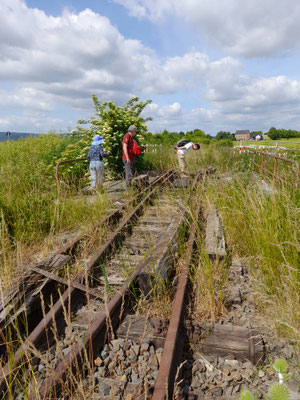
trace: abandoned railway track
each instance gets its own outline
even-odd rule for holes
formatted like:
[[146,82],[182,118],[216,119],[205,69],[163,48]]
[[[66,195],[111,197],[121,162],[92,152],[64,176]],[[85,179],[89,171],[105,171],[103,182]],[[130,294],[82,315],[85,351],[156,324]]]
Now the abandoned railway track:
[[[206,210],[204,219],[201,199],[191,195],[183,208],[176,199],[176,185],[185,186],[188,181],[177,180],[172,172],[158,179],[162,183],[175,179],[170,190],[175,200],[171,202],[161,189],[159,196],[151,197],[155,191],[150,188],[140,202],[131,209],[129,217],[135,222],[129,225],[127,219],[121,219],[123,213],[118,209],[119,216],[112,219],[113,223],[120,221],[114,232],[88,262],[85,274],[70,283],[54,277],[52,272],[44,272],[44,277],[63,285],[66,290],[36,327],[16,354],[14,360],[2,368],[1,387],[5,391],[9,385],[14,389],[19,370],[27,364],[26,377],[33,382],[27,386],[33,399],[72,399],[113,400],[151,399],[156,400],[173,399],[235,399],[243,384],[248,382],[258,363],[263,363],[266,352],[266,343],[261,333],[251,327],[251,323],[229,324],[226,319],[220,324],[200,324],[193,318],[195,304],[191,284],[192,265],[197,264],[198,256],[197,240],[205,240],[206,255],[214,262],[221,260],[230,266],[228,273],[237,276],[233,279],[244,279],[246,272],[230,264],[218,215],[215,209]],[[146,299],[146,308],[151,306],[151,302],[147,302],[155,292],[167,279],[171,279],[172,307],[169,317],[151,316],[151,310],[141,311],[138,306],[140,297]],[[201,176],[203,184],[207,178],[207,170],[202,173],[198,173],[190,186],[192,194]],[[242,297],[240,292],[228,301],[229,306],[241,303]],[[187,204],[192,211],[192,217],[187,225]],[[73,250],[66,248],[59,254],[71,255]],[[22,399],[22,394],[17,392],[17,400]],[[34,269],[38,275],[40,266]],[[74,246],[79,244],[75,239]],[[205,239],[203,235],[206,226]]]
[[[158,185],[165,184],[172,181],[175,176],[174,172],[170,171],[153,181],[151,185],[140,191],[135,199],[121,206],[106,217],[102,222],[113,226],[113,232],[103,245],[91,256],[86,265],[86,276],[81,274],[71,282],[56,275],[57,271],[72,260],[72,256],[76,255],[76,250],[82,241],[86,239],[85,235],[80,235],[68,245],[58,251],[38,266],[31,266],[29,273],[24,279],[21,286],[21,294],[15,287],[10,291],[3,302],[1,326],[2,345],[1,347],[2,365],[0,379],[0,387],[3,392],[8,385],[8,381],[13,382],[15,375],[12,371],[18,372],[18,369],[28,362],[28,349],[32,347],[39,347],[47,337],[47,330],[63,319],[64,307],[75,307],[77,297],[86,296],[103,297],[103,293],[93,288],[89,283],[93,278],[93,272],[102,260],[110,256],[117,248],[119,243],[135,223],[145,207],[153,198],[157,191]],[[29,336],[18,350],[16,346],[21,332],[20,325],[25,322],[25,331]],[[41,296],[45,299],[49,298],[50,294],[53,294],[53,306],[49,303],[44,309],[44,316],[41,309]],[[15,351],[13,360],[8,359],[8,355]],[[61,291],[57,290],[57,285],[61,285]],[[125,212],[129,209],[129,215]]]

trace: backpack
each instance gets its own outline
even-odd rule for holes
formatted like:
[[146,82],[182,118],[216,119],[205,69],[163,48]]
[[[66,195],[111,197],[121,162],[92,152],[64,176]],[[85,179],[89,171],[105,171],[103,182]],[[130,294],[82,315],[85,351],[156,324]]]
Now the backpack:
[[140,155],[141,153],[141,146],[139,146],[137,142],[133,140],[133,151],[134,155]]
[[182,147],[186,145],[186,144],[190,142],[191,141],[187,139],[183,139],[179,141],[178,141],[176,145],[176,147]]

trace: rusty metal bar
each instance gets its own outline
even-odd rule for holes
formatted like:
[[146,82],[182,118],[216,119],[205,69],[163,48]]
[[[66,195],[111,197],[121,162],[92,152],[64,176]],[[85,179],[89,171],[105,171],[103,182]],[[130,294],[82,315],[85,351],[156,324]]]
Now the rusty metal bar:
[[[114,317],[115,313],[119,314],[120,309],[124,303],[124,297],[135,280],[142,274],[147,264],[153,260],[153,254],[151,254],[143,261],[138,265],[135,271],[118,292],[107,305],[107,310],[100,313],[99,318],[95,321],[92,324],[85,336],[86,340],[84,345],[77,343],[67,356],[61,361],[56,369],[51,381],[45,381],[40,390],[40,394],[42,398],[46,398],[52,393],[54,394],[56,390],[73,368],[81,363],[80,357],[85,348],[87,350],[89,355],[91,355],[105,343],[105,335],[109,327],[109,321],[116,321]],[[153,250],[154,252],[165,245],[162,240]],[[192,186],[194,188],[200,174],[199,171]],[[95,345],[94,341],[97,337],[97,342]],[[90,265],[94,265],[93,260]],[[119,321],[120,317],[117,320]]]
[[263,152],[260,151],[256,151],[257,154],[261,154],[266,156],[272,158],[278,159],[283,161],[292,163],[296,163],[295,160],[287,159],[287,158],[276,155]]
[[[270,175],[272,175],[272,182],[275,179],[279,181],[293,186],[294,184],[295,188],[298,188],[299,174],[299,164],[294,160],[289,159],[275,155],[262,152],[258,151],[254,151],[253,154],[253,164],[252,169],[253,171],[255,166],[257,166],[260,170],[261,175],[264,172]],[[295,174],[296,174],[294,182],[290,182],[276,175],[277,165],[277,160],[279,160],[293,164],[295,167]],[[273,173],[264,167],[264,156],[274,159]],[[256,154],[257,154],[261,155],[262,159],[261,160],[261,164],[256,164],[255,159]]]
[[256,163],[255,162],[256,151],[254,151],[253,154],[253,160],[252,167],[252,171],[254,171],[254,167]]
[[[188,253],[185,260],[185,264],[180,274],[175,297],[173,304],[172,311],[161,362],[155,384],[152,400],[163,400],[172,398],[173,394],[175,379],[177,369],[180,364],[180,360],[183,347],[184,334],[180,330],[182,327],[182,322],[185,306],[184,302],[185,300],[188,278],[189,268],[196,234],[197,224],[195,221],[192,226],[188,242]],[[200,213],[201,203],[199,202],[197,206],[196,215],[197,221]]]
[[[23,344],[15,354],[14,359],[5,365],[0,372],[0,390],[4,390],[7,385],[12,369],[15,369],[14,373],[17,373],[18,368],[27,357],[26,355],[31,347],[39,345],[47,335],[48,330],[53,323],[53,319],[55,319],[57,326],[64,322],[64,309],[69,309],[68,304],[72,302],[72,308],[80,300],[81,296],[80,297],[81,290],[74,287],[68,287],[61,297],[35,328]],[[102,257],[104,253],[108,253],[112,248],[112,244],[124,234],[124,230],[130,219],[134,218],[145,203],[156,191],[156,186],[135,208],[111,236],[96,255],[87,266],[87,270],[88,272],[97,265],[98,260]],[[156,182],[163,183],[171,179],[175,174],[173,171],[169,171],[161,177]],[[84,279],[84,275],[80,274],[73,282],[81,284]]]
[[[146,260],[141,262],[137,267],[135,271],[131,276],[109,302],[106,311],[101,311],[98,318],[91,325],[85,335],[85,340],[84,344],[76,343],[69,353],[58,365],[51,377],[51,380],[46,381],[41,385],[40,392],[41,398],[48,398],[58,390],[61,384],[72,370],[76,364],[78,367],[81,361],[80,357],[85,348],[90,355],[95,351],[96,347],[100,347],[104,345],[106,333],[109,325],[109,321],[116,321],[115,315],[119,315],[120,308],[121,308],[125,301],[124,297],[133,283],[139,276],[142,272],[147,264],[153,259],[152,253]],[[160,242],[157,247],[152,251],[154,251],[166,244]],[[97,337],[97,346],[92,346]]]
[[59,170],[59,166],[63,164],[76,162],[85,161],[89,160],[89,158],[81,158],[77,159],[73,159],[69,160],[61,161],[56,164],[56,173],[57,189],[58,197],[60,193],[60,183]]
[[272,180],[273,184],[274,182],[274,180],[276,176],[276,168],[277,164],[276,166],[277,159],[275,157],[274,159],[273,173]]
[[79,283],[73,280],[72,281],[62,278],[58,277],[54,274],[37,267],[33,266],[29,269],[45,277],[58,282],[68,287],[72,287],[78,289],[86,294],[91,295],[91,296],[103,299],[103,292],[85,285]]
[[296,170],[295,175],[296,173],[295,181],[295,185],[296,189],[298,188],[299,176],[299,164],[297,163],[295,163],[295,168]]
[[[120,206],[115,210],[111,212],[108,216],[106,216],[104,220],[94,226],[92,230],[94,232],[98,230],[100,225],[109,224],[116,220],[120,216],[121,216],[125,209],[130,206],[135,202],[139,200],[142,196],[154,186],[162,181],[167,177],[173,173],[170,169],[164,174],[154,179],[151,184],[142,190],[136,195],[135,199],[127,201],[126,203]],[[71,243],[60,249],[55,252],[56,255],[61,254],[70,253],[75,246],[82,240],[83,240],[86,234],[81,234],[76,237]]]
[[[293,185],[293,183],[286,180],[278,176],[275,176],[275,179],[279,180],[281,182],[286,184]],[[268,174],[273,176],[272,172],[265,168],[261,169]],[[260,165],[256,163],[253,164],[258,167],[259,169],[260,167]]]
[[261,154],[262,158],[261,156],[261,163],[260,170],[261,176],[264,168],[264,154],[262,151]]

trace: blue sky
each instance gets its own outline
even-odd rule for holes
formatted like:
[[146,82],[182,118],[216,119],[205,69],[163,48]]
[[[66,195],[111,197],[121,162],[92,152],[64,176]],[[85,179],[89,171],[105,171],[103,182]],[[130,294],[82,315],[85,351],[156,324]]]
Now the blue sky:
[[300,67],[299,63],[300,3],[293,0],[278,2],[274,0],[251,0],[245,3],[237,0],[104,0],[0,0],[0,131],[46,132],[50,130],[63,131],[74,129],[78,119],[91,117],[94,113],[91,94],[97,94],[99,101],[112,100],[121,105],[132,96],[138,96],[141,100],[152,99],[152,103],[145,110],[145,116],[152,116],[154,120],[148,123],[149,130],[154,133],[167,129],[171,131],[184,131],[197,128],[214,135],[221,130],[234,132],[238,129],[261,130],[265,132],[272,127],[300,130]]

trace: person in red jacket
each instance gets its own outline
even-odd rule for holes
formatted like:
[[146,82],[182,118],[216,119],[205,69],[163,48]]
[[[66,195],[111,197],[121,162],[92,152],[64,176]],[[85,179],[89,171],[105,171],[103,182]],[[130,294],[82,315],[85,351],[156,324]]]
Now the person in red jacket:
[[133,152],[133,137],[135,136],[136,132],[136,126],[132,125],[128,127],[128,131],[123,138],[122,144],[123,148],[123,153],[122,158],[125,170],[125,176],[126,186],[130,185],[132,179],[135,171],[135,155]]

